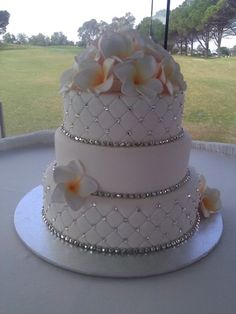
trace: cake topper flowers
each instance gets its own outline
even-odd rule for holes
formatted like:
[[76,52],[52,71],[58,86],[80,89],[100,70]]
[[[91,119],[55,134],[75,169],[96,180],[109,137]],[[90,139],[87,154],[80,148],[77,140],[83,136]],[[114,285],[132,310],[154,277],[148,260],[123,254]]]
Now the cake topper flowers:
[[75,63],[72,68],[63,73],[61,80],[61,90],[63,93],[72,90],[83,92],[91,91],[98,94],[109,92],[119,92],[130,96],[142,95],[149,98],[155,97],[156,95],[165,94],[172,95],[184,91],[186,86],[179,66],[168,52],[159,45],[154,43],[150,38],[140,34],[134,30],[128,30],[117,32],[106,32],[89,47],[84,50],[81,54],[75,57]]
[[212,188],[208,187],[206,183],[205,177],[202,174],[200,177],[199,191],[200,193],[200,200],[199,207],[200,211],[205,218],[207,218],[212,214],[216,213],[222,206],[220,198],[220,194],[219,190]]
[[72,160],[68,165],[64,166],[56,166],[53,173],[53,177],[56,184],[55,188],[52,195],[52,201],[61,203],[65,201],[72,210],[78,210],[83,204],[85,200],[89,195],[97,190],[98,186],[97,182],[92,178],[86,175],[84,169],[83,165],[78,161]]

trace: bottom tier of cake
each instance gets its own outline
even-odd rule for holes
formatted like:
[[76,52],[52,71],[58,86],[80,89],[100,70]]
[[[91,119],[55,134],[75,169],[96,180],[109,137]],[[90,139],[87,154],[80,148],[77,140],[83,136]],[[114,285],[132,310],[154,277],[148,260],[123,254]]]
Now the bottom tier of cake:
[[66,203],[52,202],[52,193],[55,187],[53,176],[53,162],[47,169],[45,173],[43,182],[44,188],[44,196],[43,217],[50,230],[60,238],[70,243],[83,248],[105,252],[115,253],[124,252],[132,253],[135,252],[147,252],[175,246],[187,240],[194,233],[199,223],[198,209],[199,199],[199,179],[194,169],[191,169],[187,178],[182,184],[177,184],[176,189],[166,193],[167,187],[158,196],[146,195],[142,198],[127,199],[123,198],[108,198],[104,196],[96,196],[90,195],[79,210],[73,211]]

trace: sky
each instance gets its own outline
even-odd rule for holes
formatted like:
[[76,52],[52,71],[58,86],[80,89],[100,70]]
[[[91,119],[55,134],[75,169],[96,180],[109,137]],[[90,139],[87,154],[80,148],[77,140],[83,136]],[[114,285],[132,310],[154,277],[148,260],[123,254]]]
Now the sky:
[[[72,0],[1,0],[0,5],[0,10],[7,10],[10,14],[10,21],[6,31],[14,34],[23,33],[29,36],[38,34],[40,32],[49,36],[55,32],[61,31],[67,36],[68,40],[78,41],[77,30],[84,22],[94,18],[98,21],[103,20],[109,23],[114,16],[120,17],[125,15],[126,12],[130,12],[135,16],[137,25],[144,17],[150,16],[151,8],[151,0]],[[165,8],[166,8],[166,0],[153,0],[153,13]],[[184,0],[171,0],[171,9],[173,9],[181,4]],[[223,41],[223,45],[227,45],[229,47],[236,45],[236,37],[232,40]]]
[[[98,21],[103,20],[110,23],[112,18],[115,16],[119,17],[124,16],[126,12],[130,12],[135,16],[137,25],[144,17],[150,16],[151,8],[151,0],[118,0],[114,1],[110,0],[37,0],[0,0],[0,10],[7,10],[10,14],[10,21],[6,31],[14,34],[21,33],[25,33],[28,35],[38,34],[40,32],[46,35],[50,35],[54,32],[61,31],[71,40],[78,41],[77,30],[84,22],[94,18]],[[155,12],[166,7],[166,0],[153,0],[153,12]],[[171,7],[174,8],[183,2],[183,0],[171,0]]]

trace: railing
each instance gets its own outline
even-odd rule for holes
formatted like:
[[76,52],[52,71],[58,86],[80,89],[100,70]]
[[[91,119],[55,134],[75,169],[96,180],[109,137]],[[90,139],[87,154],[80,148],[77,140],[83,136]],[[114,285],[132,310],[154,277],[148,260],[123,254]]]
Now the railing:
[[3,107],[1,101],[0,104],[0,138],[4,138],[6,136],[5,131],[4,121],[3,114]]

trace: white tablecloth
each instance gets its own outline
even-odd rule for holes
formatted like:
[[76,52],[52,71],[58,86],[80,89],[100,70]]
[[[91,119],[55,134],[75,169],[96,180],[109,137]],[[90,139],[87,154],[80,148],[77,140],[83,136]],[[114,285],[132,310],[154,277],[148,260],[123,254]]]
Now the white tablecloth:
[[193,146],[214,151],[220,150],[229,156],[193,148],[191,155],[191,164],[200,172],[205,174],[209,185],[214,186],[221,190],[223,206],[222,214],[224,222],[224,229],[222,238],[219,244],[212,253],[200,261],[182,270],[159,276],[141,279],[109,279],[86,276],[60,269],[40,259],[24,246],[14,230],[13,220],[15,207],[23,195],[41,182],[42,173],[48,163],[54,159],[53,141],[52,134],[43,134],[43,141],[41,136],[32,137],[26,141],[24,137],[0,141],[0,211],[1,215],[0,224],[0,314],[72,314],[76,313],[87,314],[99,313],[106,314],[142,314],[146,313],[175,314],[236,314],[236,245],[236,158],[231,156],[235,151],[235,146],[212,144],[197,142]]

